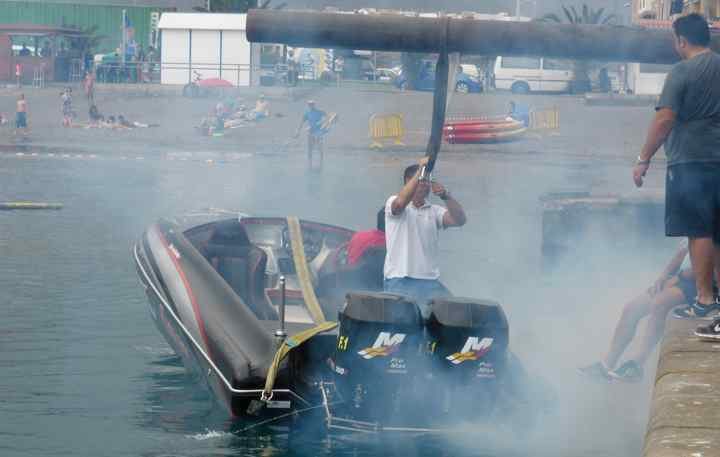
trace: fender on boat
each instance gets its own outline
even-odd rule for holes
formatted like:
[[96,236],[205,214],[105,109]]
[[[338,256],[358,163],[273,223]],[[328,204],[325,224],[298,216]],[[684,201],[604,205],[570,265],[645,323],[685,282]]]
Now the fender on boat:
[[228,390],[256,386],[264,381],[275,351],[274,340],[254,314],[196,248],[191,244],[174,223],[163,220],[150,227],[142,238],[154,259],[155,275],[161,278],[164,288],[174,310],[174,315],[193,337],[191,343],[197,346],[195,352],[206,359],[203,364],[219,371],[222,376],[222,382]]

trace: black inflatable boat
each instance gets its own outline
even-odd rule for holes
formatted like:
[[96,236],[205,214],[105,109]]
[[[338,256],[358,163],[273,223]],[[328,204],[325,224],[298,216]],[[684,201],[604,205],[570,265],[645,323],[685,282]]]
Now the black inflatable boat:
[[133,249],[139,275],[150,301],[151,314],[162,333],[186,366],[204,378],[220,404],[234,417],[274,417],[294,411],[317,410],[329,427],[356,430],[439,430],[457,421],[528,415],[520,390],[526,376],[508,349],[508,324],[501,306],[493,301],[459,298],[435,299],[429,319],[423,319],[416,304],[405,297],[381,292],[384,251],[369,251],[354,267],[346,264],[346,246],[354,232],[345,228],[291,218],[230,217],[207,214],[160,221],[148,228]]

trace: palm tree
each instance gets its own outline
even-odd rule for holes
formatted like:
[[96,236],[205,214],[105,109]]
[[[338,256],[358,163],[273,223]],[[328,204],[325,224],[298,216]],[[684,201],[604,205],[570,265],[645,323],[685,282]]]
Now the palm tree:
[[[578,12],[574,6],[567,7],[563,5],[562,9],[566,18],[568,23],[573,24],[600,25],[616,25],[618,17],[614,14],[610,14],[603,16],[605,9],[601,8],[594,10],[585,4],[582,7],[582,14],[578,14]],[[563,21],[555,12],[542,16],[539,21],[562,23]]]
[[210,0],[208,11],[207,2],[205,7],[194,7],[193,9],[197,11],[210,12],[226,12],[245,13],[250,9],[254,8],[265,9],[281,9],[287,6],[285,2],[275,5],[271,5],[272,0]]
[[[600,8],[595,10],[583,4],[580,15],[574,6],[569,7],[562,5],[564,16],[568,24],[583,25],[617,25],[618,16],[614,14],[605,14],[605,8]],[[589,76],[590,64],[587,60],[577,60],[573,62],[574,72],[574,89],[579,89],[590,90],[590,80]],[[537,20],[545,22],[564,23],[563,19],[555,13],[551,13],[543,16]]]

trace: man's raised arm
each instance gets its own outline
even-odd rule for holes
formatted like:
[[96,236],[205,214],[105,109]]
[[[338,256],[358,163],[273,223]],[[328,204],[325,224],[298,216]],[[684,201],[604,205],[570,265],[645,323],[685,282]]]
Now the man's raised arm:
[[419,177],[424,167],[428,162],[428,157],[424,157],[418,161],[419,166],[418,170],[413,177],[406,182],[396,198],[392,201],[391,208],[392,214],[396,216],[403,212],[406,207],[412,200],[419,181]]

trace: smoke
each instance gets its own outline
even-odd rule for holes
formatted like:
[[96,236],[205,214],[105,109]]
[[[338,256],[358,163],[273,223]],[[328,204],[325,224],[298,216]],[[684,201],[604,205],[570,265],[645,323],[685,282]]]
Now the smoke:
[[[507,94],[457,95],[452,98],[448,113],[456,115],[502,115],[510,98],[536,109],[559,106],[563,125],[555,137],[548,134],[530,135],[521,142],[498,145],[459,147],[444,145],[435,172],[435,179],[448,186],[467,211],[468,225],[442,233],[441,277],[456,295],[496,299],[503,304],[510,322],[510,346],[528,372],[530,390],[548,395],[528,404],[528,416],[536,414],[535,408],[547,409],[539,421],[516,427],[469,423],[456,425],[452,433],[417,440],[398,439],[405,455],[422,454],[421,443],[451,443],[450,449],[469,454],[480,449],[491,454],[575,455],[591,451],[614,455],[637,453],[642,439],[653,363],[649,363],[644,384],[595,385],[577,375],[576,367],[601,359],[623,304],[650,284],[671,244],[659,241],[651,249],[628,246],[620,237],[633,236],[618,218],[619,231],[610,233],[599,230],[594,223],[574,234],[567,253],[548,272],[541,254],[543,205],[539,197],[547,192],[581,189],[601,194],[637,192],[631,186],[629,167],[650,113],[644,108],[594,108],[584,106],[580,99],[549,96],[512,96]],[[414,92],[401,93],[369,88],[354,88],[297,89],[294,101],[280,96],[270,96],[273,112],[282,112],[285,118],[259,125],[241,139],[243,149],[257,147],[275,154],[196,172],[194,190],[171,197],[179,207],[183,199],[212,201],[217,206],[237,208],[256,215],[299,215],[305,218],[361,229],[373,227],[376,208],[400,188],[402,169],[421,155],[428,133],[432,95]],[[307,172],[302,143],[281,151],[267,141],[289,133],[298,122],[306,97],[314,98],[321,109],[338,112],[341,122],[327,139],[326,159],[322,171]],[[384,112],[404,113],[409,148],[370,154],[365,146],[369,115]],[[449,391],[456,387],[437,383],[432,388]],[[388,444],[378,437],[370,447]],[[267,144],[253,143],[253,138],[264,138]],[[606,214],[607,222],[610,227],[613,215]],[[368,443],[353,443],[361,449]]]

